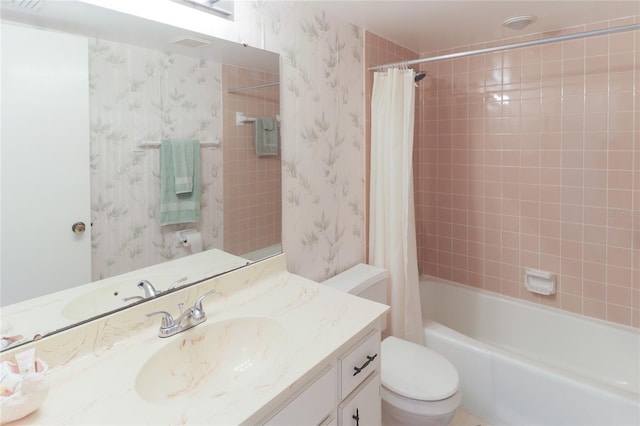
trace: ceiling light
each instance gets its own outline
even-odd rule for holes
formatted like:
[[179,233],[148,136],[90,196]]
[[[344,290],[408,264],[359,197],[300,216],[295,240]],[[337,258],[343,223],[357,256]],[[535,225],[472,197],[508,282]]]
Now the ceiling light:
[[537,16],[527,15],[522,15],[520,16],[516,16],[508,18],[503,21],[503,26],[510,28],[514,30],[521,30],[537,20]]
[[227,17],[231,17],[233,14],[233,1],[209,0],[171,0],[188,6],[193,7],[199,10],[220,15]]

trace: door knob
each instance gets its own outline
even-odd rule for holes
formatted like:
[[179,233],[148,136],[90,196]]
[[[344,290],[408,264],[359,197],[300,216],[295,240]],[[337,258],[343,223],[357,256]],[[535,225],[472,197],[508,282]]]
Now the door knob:
[[72,230],[74,233],[79,235],[84,233],[86,229],[86,225],[82,222],[77,222],[72,225]]

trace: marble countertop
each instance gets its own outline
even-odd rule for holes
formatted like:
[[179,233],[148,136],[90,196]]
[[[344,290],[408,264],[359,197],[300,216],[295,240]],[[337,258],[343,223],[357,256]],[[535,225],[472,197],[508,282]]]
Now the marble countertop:
[[[388,307],[343,293],[287,272],[283,254],[239,270],[140,305],[34,343],[38,355],[50,364],[50,391],[42,407],[32,414],[11,424],[254,424],[267,418],[338,355],[376,325]],[[136,376],[155,353],[176,340],[183,345],[202,334],[202,328],[221,321],[247,317],[267,318],[280,324],[286,332],[286,338],[268,373],[246,385],[225,388],[201,386],[187,397],[179,394],[163,403],[154,403],[142,398],[136,389]],[[203,305],[208,317],[207,322],[169,338],[157,338],[160,317],[145,318],[146,313],[158,310],[166,310],[177,316],[177,302],[190,307],[196,298],[215,287],[218,292],[204,299]],[[2,354],[5,359],[22,348]],[[194,383],[202,378],[195,374]]]

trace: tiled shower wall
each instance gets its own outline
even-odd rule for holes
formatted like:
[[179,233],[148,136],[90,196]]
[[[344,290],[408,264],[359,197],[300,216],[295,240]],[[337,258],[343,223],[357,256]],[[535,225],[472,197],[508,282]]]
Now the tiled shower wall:
[[[420,272],[487,290],[626,325],[640,327],[640,70],[640,30],[425,64],[421,66],[430,76],[420,83],[414,163]],[[559,287],[556,295],[541,297],[525,290],[522,283],[525,266],[557,273]],[[545,37],[640,22],[638,17],[573,28],[533,37]],[[461,46],[461,52],[492,45]],[[525,40],[518,38],[494,42],[498,45]],[[452,52],[432,52],[424,57]]]
[[282,210],[281,206],[282,192],[280,156],[257,156],[254,142],[255,124],[251,122],[236,126],[236,112],[243,112],[247,117],[265,116],[276,117],[280,110],[279,87],[275,86],[249,90],[229,94],[228,89],[252,86],[279,81],[279,76],[263,72],[223,65],[222,69],[224,145],[223,149],[224,173],[224,250],[237,255],[245,254],[280,242],[282,231]]

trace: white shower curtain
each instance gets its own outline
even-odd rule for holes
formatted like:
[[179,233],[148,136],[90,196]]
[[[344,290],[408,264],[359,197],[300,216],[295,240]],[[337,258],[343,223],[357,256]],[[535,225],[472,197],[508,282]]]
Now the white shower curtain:
[[388,269],[390,276],[390,288],[389,295],[391,310],[390,332],[393,336],[422,344],[423,332],[419,290],[414,205],[412,160],[414,130],[415,96],[414,70],[408,69],[391,69],[385,72],[375,72],[371,107],[371,165],[369,247],[369,264]]

